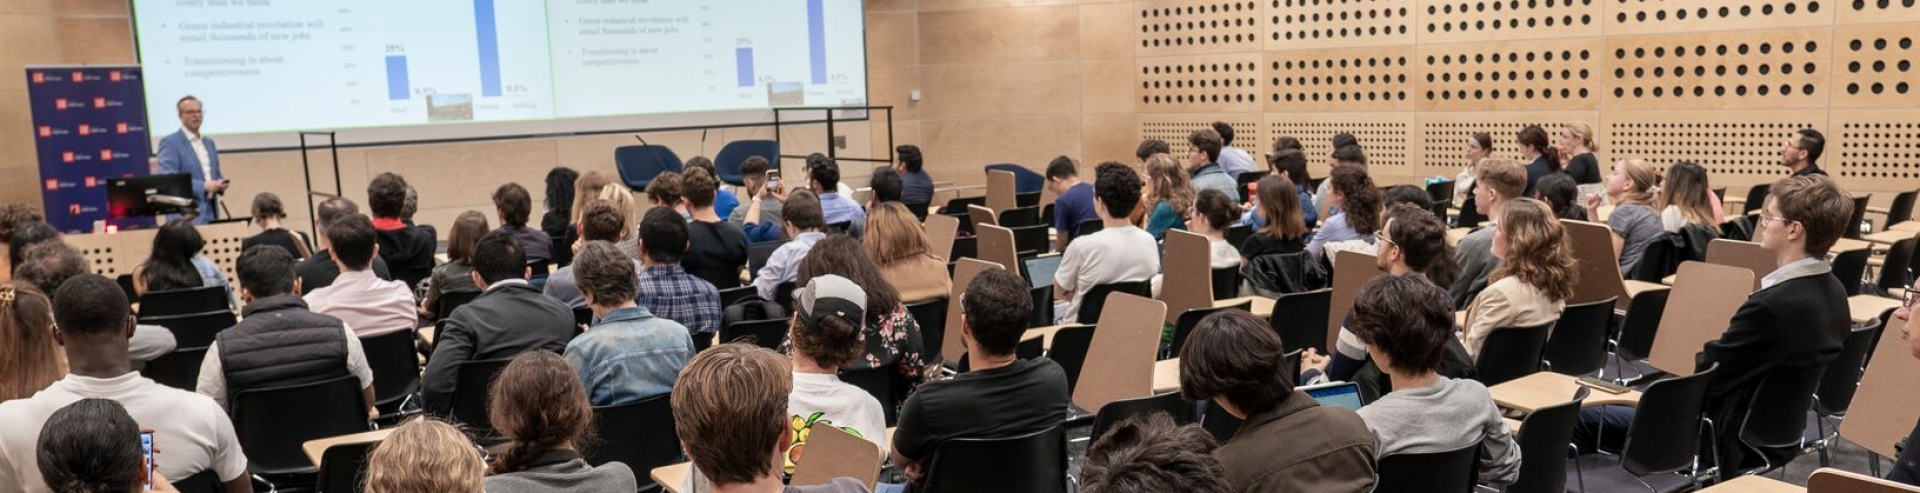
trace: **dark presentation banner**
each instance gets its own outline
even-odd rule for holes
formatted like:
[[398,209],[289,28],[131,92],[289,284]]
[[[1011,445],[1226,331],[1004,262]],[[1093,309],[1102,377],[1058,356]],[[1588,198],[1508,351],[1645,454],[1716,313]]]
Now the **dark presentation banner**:
[[[26,69],[46,221],[65,233],[103,232],[123,221],[108,220],[106,181],[111,178],[149,175],[149,143],[141,69],[137,66],[31,66]],[[123,220],[127,224],[152,224],[152,218]]]

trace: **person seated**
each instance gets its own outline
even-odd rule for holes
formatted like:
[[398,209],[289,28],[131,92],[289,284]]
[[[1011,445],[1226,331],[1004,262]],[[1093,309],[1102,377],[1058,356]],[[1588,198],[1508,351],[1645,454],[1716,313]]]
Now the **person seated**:
[[1717,238],[1720,232],[1718,221],[1709,200],[1712,194],[1705,168],[1693,162],[1681,161],[1668,167],[1666,176],[1659,186],[1655,200],[1663,228],[1668,233],[1680,232],[1688,227],[1706,230],[1713,234],[1706,239]]
[[8,255],[9,265],[17,266],[22,263],[22,253],[33,245],[57,240],[61,237],[59,231],[49,224],[42,222],[36,222],[21,225],[14,230],[13,234],[7,237]]
[[[336,197],[321,202],[316,208],[317,238],[321,248],[312,255],[301,260],[295,267],[299,275],[302,292],[308,292],[329,286],[333,283],[340,273],[338,265],[332,258],[331,247],[327,242],[325,231],[330,223],[349,214],[357,214],[359,210],[357,205],[348,199]],[[372,270],[377,277],[383,280],[390,280],[394,279],[384,259],[376,254],[372,262]]]
[[1546,204],[1532,199],[1518,199],[1504,204],[1502,220],[1495,225],[1491,253],[1502,262],[1491,274],[1486,288],[1476,296],[1467,311],[1463,339],[1468,354],[1477,361],[1484,343],[1493,330],[1533,327],[1557,321],[1572,293],[1578,269],[1571,245],[1563,227]]
[[1523,160],[1529,163],[1524,167],[1527,175],[1526,184],[1519,197],[1531,197],[1539,179],[1552,174],[1562,172],[1562,158],[1558,148],[1550,144],[1545,130],[1537,125],[1528,125],[1517,134],[1517,143]]
[[459,385],[459,367],[464,362],[506,359],[529,350],[562,351],[575,333],[573,313],[566,305],[542,294],[527,282],[528,267],[518,240],[511,234],[496,230],[483,237],[476,248],[471,282],[482,288],[482,294],[443,318],[422,378],[422,400],[427,413],[446,415],[451,411],[451,395]]
[[675,433],[695,472],[688,476],[711,482],[711,491],[738,493],[863,493],[869,490],[858,479],[838,477],[823,485],[788,486],[783,483],[782,460],[795,436],[788,410],[794,382],[787,359],[774,352],[746,343],[718,344],[692,359],[674,386],[671,398]]
[[[1317,209],[1312,206],[1314,199],[1306,184],[1311,183],[1311,177],[1307,169],[1305,153],[1296,148],[1278,148],[1267,157],[1271,171],[1268,176],[1285,177],[1292,186],[1297,198],[1296,205],[1301,209],[1304,225],[1309,228],[1317,224],[1319,218]],[[1240,222],[1258,230],[1264,228],[1267,220],[1258,204],[1250,204],[1247,212]],[[1258,200],[1258,184],[1256,183],[1253,190],[1246,191],[1246,196],[1249,201]],[[1276,147],[1291,145],[1298,146],[1297,140],[1290,143],[1276,139]],[[1283,136],[1286,140],[1292,138]]]
[[[843,371],[855,371],[879,368],[893,368],[894,396],[903,399],[931,375],[937,374],[939,367],[932,364],[938,356],[926,353],[920,325],[901,300],[899,292],[882,276],[882,271],[862,250],[863,243],[846,235],[832,235],[816,244],[801,263],[794,282],[800,286],[822,276],[833,275],[849,280],[861,289],[865,297],[866,317],[861,325],[864,350],[850,362],[840,366]],[[898,406],[897,401],[881,403],[887,406]]]
[[[1460,267],[1460,274],[1448,289],[1457,306],[1463,306],[1485,287],[1490,274],[1499,266],[1501,259],[1491,252],[1497,223],[1471,231],[1455,244],[1455,264]],[[1486,159],[1477,166],[1479,174],[1476,179],[1474,202],[1476,209],[1491,221],[1497,222],[1505,215],[1504,208],[1511,201],[1522,198],[1527,184],[1527,170],[1514,161],[1499,159]]]
[[899,173],[890,167],[880,167],[874,169],[870,177],[868,190],[870,191],[867,203],[862,206],[869,210],[883,203],[892,202],[897,203],[901,202],[903,183]]
[[1793,136],[1782,149],[1782,155],[1781,164],[1789,169],[1793,176],[1820,175],[1827,177],[1828,173],[1816,163],[1823,151],[1826,139],[1822,133],[1815,129],[1809,128],[1803,128],[1795,131]]
[[1080,493],[1154,493],[1180,491],[1198,493],[1226,493],[1233,491],[1219,460],[1213,455],[1219,446],[1206,430],[1195,424],[1176,426],[1167,414],[1155,412],[1122,421],[1098,440],[1089,445],[1080,475]]
[[[1852,195],[1824,175],[1788,177],[1773,183],[1755,227],[1758,243],[1776,258],[1778,268],[1760,279],[1760,289],[1749,295],[1718,339],[1707,342],[1696,358],[1696,372],[1718,364],[1706,391],[1705,415],[1716,423],[1742,423],[1755,394],[1765,382],[1820,370],[1837,358],[1851,327],[1846,291],[1824,258],[1849,226],[1853,207]],[[1603,446],[1613,450],[1633,418],[1633,409],[1617,406],[1582,409],[1574,443],[1587,451]],[[1716,462],[1724,478],[1765,463],[1784,464],[1798,451],[1766,450],[1757,455],[1740,440],[1738,427],[1723,426],[1718,429]],[[1601,436],[1610,438],[1607,444],[1597,442]]]
[[1357,411],[1376,438],[1376,453],[1382,458],[1403,454],[1430,454],[1448,452],[1476,445],[1480,447],[1477,483],[1501,489],[1519,479],[1520,451],[1486,387],[1475,380],[1446,378],[1438,373],[1452,335],[1453,315],[1446,293],[1419,276],[1380,276],[1364,285],[1358,293],[1349,325],[1370,356],[1392,380],[1392,391]]
[[1196,191],[1209,189],[1218,190],[1226,194],[1236,203],[1240,200],[1240,194],[1235,177],[1224,169],[1219,161],[1221,149],[1225,146],[1220,134],[1208,127],[1190,134],[1188,139],[1190,146],[1188,158],[1191,185]]
[[[579,242],[571,246],[574,255],[588,242],[601,241],[612,243],[619,249],[619,244],[631,235],[626,228],[631,210],[623,209],[608,201],[596,199],[587,203],[577,225]],[[572,309],[585,308],[589,306],[582,290],[578,284],[574,266],[568,265],[552,273],[541,289],[544,294],[561,302]],[[636,273],[640,268],[639,259],[629,256]],[[626,250],[621,249],[624,256]]]
[[[420,304],[422,318],[432,320],[446,314],[432,312],[443,294],[476,294],[481,291],[471,281],[475,248],[479,241],[489,230],[487,219],[482,212],[469,210],[460,214],[453,225],[447,248],[448,262],[436,267]],[[571,250],[566,255],[571,256]]]
[[492,197],[501,226],[496,231],[512,235],[520,245],[527,258],[529,264],[551,260],[551,238],[541,231],[527,227],[531,206],[531,200],[528,191],[517,183],[507,183],[497,188]]
[[1103,224],[1103,230],[1075,240],[1063,254],[1054,278],[1053,300],[1072,300],[1056,319],[1066,322],[1076,320],[1081,301],[1086,292],[1099,285],[1149,280],[1160,271],[1159,249],[1153,236],[1129,222],[1126,215],[1140,202],[1142,181],[1132,168],[1115,162],[1106,162],[1097,167],[1094,204]]
[[[33,245],[23,252],[23,260],[14,273],[14,281],[27,284],[38,290],[45,309],[37,310],[30,307],[32,301],[22,301],[27,290],[18,284],[14,285],[15,301],[10,305],[17,315],[4,318],[15,323],[18,331],[10,331],[15,343],[7,343],[5,347],[30,353],[40,344],[31,340],[43,336],[47,344],[52,342],[51,294],[69,279],[86,274],[92,264],[77,250],[61,241],[51,241]],[[171,330],[158,325],[137,324],[129,346],[129,356],[136,370],[153,360],[170,353],[177,347],[177,341]],[[9,396],[8,391],[0,390],[0,401],[27,396],[66,374],[65,359],[56,346],[48,354],[58,360],[59,373],[38,384],[17,384],[12,386],[27,393]],[[43,356],[17,354],[0,356],[0,361],[43,362],[37,368],[45,368]],[[35,370],[1,378],[24,378],[35,381],[43,376]],[[45,317],[34,317],[32,313],[46,313]]]
[[[605,201],[620,213],[623,222],[620,229],[620,240],[614,242],[618,248],[636,261],[640,259],[637,230],[640,217],[632,211],[639,210],[634,194],[626,187],[622,185],[613,185],[602,188],[597,200]],[[577,233],[574,245],[582,242]]]
[[783,239],[781,212],[783,199],[778,191],[780,187],[777,169],[770,171],[770,164],[766,158],[759,156],[750,156],[742,164],[743,181],[746,185],[747,194],[753,201],[749,206],[736,208],[728,217],[729,222],[741,226],[747,234],[749,243],[756,243]]
[[143,440],[141,428],[119,403],[106,399],[91,398],[79,400],[51,414],[37,442],[38,468],[48,487],[57,493],[122,493],[177,492],[164,475],[149,468],[151,464],[143,454]]
[[1559,219],[1585,221],[1588,217],[1585,210],[1579,203],[1578,199],[1580,192],[1572,177],[1563,173],[1557,173],[1542,178],[1540,182],[1536,184],[1534,199],[1546,203]]
[[1309,236],[1308,222],[1305,218],[1305,206],[1310,205],[1296,190],[1296,185],[1286,175],[1268,175],[1257,182],[1253,208],[1257,213],[1256,217],[1261,218],[1255,232],[1239,245],[1239,252],[1249,259],[1264,255],[1304,252]]
[[1191,183],[1188,173],[1169,155],[1156,155],[1148,158],[1146,165],[1147,186],[1144,200],[1151,205],[1147,216],[1145,230],[1156,240],[1162,240],[1169,229],[1186,229],[1185,212],[1191,208],[1197,192]]
[[[437,233],[430,228],[412,224],[407,221],[406,205],[410,187],[402,176],[392,173],[383,173],[370,182],[367,192],[373,225],[378,235],[379,255],[392,270],[394,279],[410,287],[418,285],[421,280],[430,277],[436,262],[434,256],[437,250]],[[524,226],[526,215],[523,211],[520,217]],[[521,197],[525,197],[525,191],[521,188]],[[318,289],[318,285],[308,289]]]
[[951,280],[947,270],[947,261],[929,252],[931,246],[924,227],[904,205],[899,203],[882,203],[870,210],[866,228],[867,236],[860,244],[870,260],[878,266],[882,278],[899,292],[902,302],[911,304],[946,298],[951,293]]
[[[529,351],[516,357],[504,367],[491,385],[488,395],[488,414],[492,424],[508,441],[497,449],[485,483],[485,490],[498,493],[587,491],[624,492],[638,490],[636,477],[628,465],[615,461],[596,466],[589,464],[580,450],[590,441],[596,419],[585,390],[566,359],[547,351]],[[609,244],[597,243],[598,252],[610,258],[620,256]],[[619,267],[626,262],[609,262]]]
[[815,427],[832,427],[875,444],[875,452],[887,450],[885,417],[881,402],[866,391],[840,379],[837,373],[862,355],[862,328],[867,317],[867,299],[862,288],[845,278],[833,275],[824,275],[813,278],[796,292],[795,313],[790,326],[793,389],[787,405],[794,439],[788,446],[790,453],[784,454],[786,474],[791,474],[802,457],[800,453]]
[[[575,186],[580,176],[578,172],[566,167],[553,167],[545,177],[546,191],[543,203],[546,209],[542,216],[540,226],[542,232],[547,234],[551,240],[559,240],[564,238],[571,226],[572,208],[575,201]],[[571,263],[571,250],[553,251],[555,266],[563,266]]]
[[926,468],[944,443],[955,438],[993,439],[1020,436],[1062,425],[1070,404],[1065,373],[1057,363],[1044,357],[1025,359],[1015,357],[1015,348],[1026,328],[1033,305],[1027,282],[1008,270],[994,269],[981,272],[967,287],[961,302],[962,326],[948,330],[962,330],[962,338],[969,355],[969,371],[944,380],[926,382],[907,398],[898,416],[892,447],[892,461],[902,468],[910,482],[919,483],[925,479]]
[[[1189,226],[1189,231],[1207,237],[1210,246],[1209,265],[1211,269],[1222,269],[1239,267],[1243,261],[1239,251],[1224,238],[1227,229],[1240,214],[1233,200],[1216,190],[1209,189],[1200,191],[1193,208],[1189,211],[1186,221]],[[1162,275],[1153,277],[1152,291],[1157,299],[1161,291]],[[1216,293],[1216,295],[1229,298],[1239,296],[1235,293]]]
[[824,220],[827,225],[848,223],[847,233],[858,239],[863,236],[866,213],[859,203],[851,198],[851,191],[840,191],[844,184],[840,179],[840,168],[834,160],[823,157],[817,161],[810,156],[808,170],[808,183],[810,188],[817,196],[821,205]]
[[206,243],[190,220],[175,220],[162,226],[155,234],[149,258],[134,269],[132,275],[136,294],[142,295],[157,291],[170,291],[217,286],[223,289],[230,301],[234,299],[232,289],[225,276],[214,262],[202,255]]
[[[1365,152],[1356,142],[1352,135],[1344,133],[1333,136],[1333,146],[1334,151],[1329,154],[1329,176],[1331,176],[1331,170],[1343,167],[1353,166],[1367,169],[1367,158]],[[1337,207],[1328,203],[1332,182],[1330,178],[1321,181],[1318,187],[1313,193],[1311,198],[1319,217],[1329,218],[1338,213]]]
[[1327,257],[1325,246],[1329,243],[1356,241],[1371,245],[1373,236],[1379,225],[1378,220],[1382,202],[1381,192],[1362,166],[1342,166],[1333,169],[1327,181],[1333,184],[1326,194],[1326,204],[1335,213],[1324,222],[1307,243],[1306,250],[1319,259]]
[[70,372],[63,378],[30,397],[0,402],[0,490],[30,493],[52,492],[38,466],[37,440],[53,413],[82,399],[97,398],[118,401],[139,425],[154,430],[154,441],[165,449],[155,455],[159,471],[164,477],[181,478],[211,470],[226,492],[251,492],[248,463],[226,412],[210,398],[163,385],[139,375],[129,366],[128,343],[136,325],[126,295],[113,280],[94,274],[85,274],[67,280],[53,295],[54,336],[62,345]]
[[[306,302],[297,294],[293,259],[277,246],[263,245],[244,251],[236,262],[236,273],[241,285],[241,295],[245,304],[240,322],[219,332],[207,351],[199,372],[195,390],[227,408],[235,396],[244,391],[313,383],[351,375],[360,382],[369,416],[375,416],[373,375],[355,328],[335,317],[309,310]],[[371,228],[360,215],[367,244],[371,245]],[[330,233],[345,230],[336,226]]]
[[[0,205],[0,240],[10,239],[14,231],[27,224],[44,222],[45,219],[38,209],[33,206],[21,203],[6,203]],[[19,262],[9,258],[17,255],[9,245],[8,255],[0,255],[0,262],[7,262],[0,266],[0,280],[6,280],[8,275]]]
[[688,214],[682,200],[682,173],[669,171],[656,176],[645,188],[644,192],[652,206],[670,208],[684,217]]
[[[696,156],[685,163],[683,168],[683,200],[688,199],[684,195],[690,192],[686,189],[688,185],[684,180],[693,169],[704,169],[707,175],[714,178],[715,188],[714,196],[710,203],[716,218],[728,218],[740,204],[738,196],[726,187],[724,183],[719,180],[717,170],[711,160],[703,156]],[[690,206],[688,211],[691,215],[693,211]],[[723,219],[716,219],[713,221],[720,221]]]
[[1218,156],[1215,156],[1215,162],[1220,165],[1223,171],[1237,181],[1242,173],[1258,171],[1258,167],[1250,154],[1245,150],[1232,146],[1235,136],[1235,131],[1232,126],[1223,121],[1216,121],[1211,124],[1211,128],[1220,138],[1220,148]]
[[1080,179],[1077,174],[1077,163],[1066,156],[1058,156],[1050,163],[1046,170],[1046,183],[1045,188],[1055,194],[1053,227],[1056,232],[1054,250],[1064,252],[1068,245],[1078,234],[1078,225],[1088,221],[1097,221],[1099,217],[1093,206],[1093,186]]
[[[1912,486],[1920,486],[1920,423],[1916,423],[1914,430],[1904,441],[1905,445],[1900,451],[1891,470],[1885,479]],[[1916,332],[1920,332],[1920,322],[1916,322],[1912,314],[1914,307],[1912,303],[1915,298],[1909,297],[1903,306],[1895,311],[1893,323],[1900,324],[1902,340],[1906,341],[1910,357],[1920,360],[1920,336],[1916,336]]]
[[282,224],[286,217],[283,205],[279,197],[274,194],[264,192],[256,195],[251,206],[252,221],[260,227],[261,232],[242,240],[242,251],[256,245],[269,244],[286,249],[288,253],[298,259],[302,259],[311,256],[313,251],[310,240],[304,233],[288,230]]
[[[573,189],[567,224],[563,232],[557,236],[549,233],[550,237],[561,240],[557,245],[563,246],[570,251],[564,254],[555,252],[555,256],[570,255],[573,245],[579,242],[578,225],[588,202],[599,199],[606,188],[628,189],[624,184],[614,184],[611,178],[597,171],[588,171],[573,182]],[[561,267],[565,265],[555,264]]]
[[[1663,228],[1658,213],[1651,208],[1654,203],[1654,189],[1660,177],[1643,159],[1629,159],[1615,162],[1611,173],[1604,180],[1606,202],[1612,204],[1613,209],[1605,218],[1610,230],[1613,248],[1622,274],[1632,274],[1650,243],[1663,238]],[[1601,198],[1596,194],[1585,201],[1586,217],[1595,218],[1600,217]]]
[[764,300],[775,300],[777,288],[781,284],[793,281],[799,264],[814,244],[826,236],[822,231],[827,225],[821,210],[821,202],[810,190],[796,190],[783,200],[783,221],[785,236],[792,239],[782,244],[770,254],[766,263],[757,273],[753,281],[758,295]]
[[66,364],[55,336],[51,300],[40,290],[21,278],[0,285],[0,361],[5,361],[11,371],[0,373],[0,402],[28,397],[60,380],[67,372]]
[[[576,253],[575,275],[594,315],[595,322],[589,330],[566,344],[565,356],[586,387],[593,406],[614,406],[626,404],[669,392],[676,377],[695,351],[687,328],[674,320],[661,317],[634,302],[636,272],[632,262],[606,241],[590,241]],[[648,211],[675,217],[670,210],[660,208]]]
[[740,287],[741,273],[748,261],[747,233],[739,226],[722,220],[722,213],[716,209],[716,191],[724,191],[715,175],[703,167],[688,169],[682,180],[683,202],[689,212],[688,231],[690,242],[686,256],[682,262],[688,271],[721,289]]
[[[338,219],[327,231],[334,259],[341,272],[333,285],[307,292],[304,304],[314,312],[334,317],[352,327],[360,337],[369,337],[397,331],[411,331],[418,323],[413,290],[401,282],[379,279],[370,269],[371,262],[378,252],[377,235],[370,219],[360,214],[351,214]],[[299,295],[297,288],[289,294]]]
[[642,268],[638,274],[638,296],[635,300],[638,305],[651,311],[654,315],[679,322],[690,334],[704,338],[719,331],[722,306],[717,289],[710,283],[688,272],[680,265],[689,247],[688,225],[684,218],[664,208],[648,210],[640,226],[640,248]]
[[902,180],[902,192],[898,201],[906,204],[926,206],[932,202],[935,189],[934,181],[924,168],[923,154],[918,146],[909,144],[897,146],[895,152],[897,159],[893,167]]
[[398,427],[370,452],[367,459],[364,480],[367,493],[482,493],[487,467],[479,449],[456,427],[441,421],[423,417],[414,419]]

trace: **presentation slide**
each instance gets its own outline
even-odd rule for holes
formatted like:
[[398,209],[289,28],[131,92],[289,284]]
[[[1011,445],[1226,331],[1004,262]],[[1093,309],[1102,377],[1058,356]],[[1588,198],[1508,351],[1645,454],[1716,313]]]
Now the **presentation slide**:
[[[479,135],[500,133],[502,127],[473,124],[516,121],[523,134],[579,129],[582,121],[622,128],[634,120],[607,117],[732,112],[754,122],[773,107],[862,105],[866,100],[863,7],[858,0],[138,0],[133,4],[154,140],[178,130],[175,101],[188,94],[205,101],[209,136],[242,136],[240,146],[223,139],[223,148],[247,148],[245,135],[357,129],[384,129],[355,135],[407,136],[406,128],[448,127],[415,135],[464,137],[459,127],[486,128]],[[576,124],[542,128],[542,120]]]

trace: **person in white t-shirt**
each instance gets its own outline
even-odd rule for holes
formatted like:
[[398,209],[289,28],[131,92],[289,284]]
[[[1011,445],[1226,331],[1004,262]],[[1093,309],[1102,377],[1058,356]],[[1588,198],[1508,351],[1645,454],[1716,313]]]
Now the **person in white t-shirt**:
[[222,409],[208,397],[162,385],[131,370],[128,355],[128,340],[136,327],[126,296],[112,280],[91,273],[66,281],[54,295],[55,338],[62,343],[69,365],[69,375],[31,397],[0,403],[0,491],[36,493],[50,492],[37,465],[37,440],[47,419],[63,407],[86,398],[102,398],[119,402],[142,428],[155,430],[155,463],[164,477],[185,478],[210,469],[229,493],[251,491],[245,456],[229,419]]
[[839,379],[837,371],[862,354],[864,346],[861,340],[866,300],[865,292],[852,281],[838,275],[823,275],[814,278],[805,286],[795,291],[796,316],[790,326],[793,366],[793,387],[788,403],[793,440],[784,456],[787,473],[792,472],[810,435],[824,426],[829,426],[876,444],[875,454],[887,449],[884,413],[880,401],[862,389]]
[[1115,162],[1100,164],[1096,172],[1094,207],[1103,223],[1103,230],[1076,239],[1068,247],[1055,274],[1054,299],[1072,299],[1058,319],[1063,323],[1072,322],[1076,318],[1082,298],[1086,291],[1103,284],[1149,280],[1160,271],[1159,249],[1152,235],[1130,223],[1129,214],[1141,199],[1142,180],[1134,168]]

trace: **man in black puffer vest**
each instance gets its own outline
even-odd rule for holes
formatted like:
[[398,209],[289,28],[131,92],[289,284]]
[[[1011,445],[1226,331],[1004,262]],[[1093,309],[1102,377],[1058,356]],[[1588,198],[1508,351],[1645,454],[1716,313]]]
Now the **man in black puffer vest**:
[[373,376],[358,338],[339,319],[310,311],[299,295],[294,259],[283,248],[261,245],[245,250],[236,262],[236,273],[240,283],[240,296],[245,304],[240,323],[219,333],[202,366],[196,391],[213,399],[224,407],[229,407],[233,396],[245,390],[314,383],[351,375],[359,380],[369,414],[373,413]]

